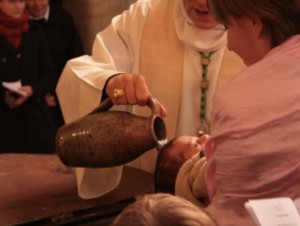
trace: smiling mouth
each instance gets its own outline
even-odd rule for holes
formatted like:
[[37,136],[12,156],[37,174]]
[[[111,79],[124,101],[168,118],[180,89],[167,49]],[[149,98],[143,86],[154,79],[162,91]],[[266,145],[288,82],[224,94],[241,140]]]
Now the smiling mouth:
[[206,10],[201,10],[195,9],[196,14],[201,15],[208,15],[208,11]]

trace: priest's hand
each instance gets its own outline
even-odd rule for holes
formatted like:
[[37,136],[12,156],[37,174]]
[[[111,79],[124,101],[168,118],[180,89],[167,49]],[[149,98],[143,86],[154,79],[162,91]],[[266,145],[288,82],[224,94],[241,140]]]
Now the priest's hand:
[[[137,104],[140,106],[146,106],[148,99],[151,94],[146,83],[145,79],[143,75],[137,74],[123,73],[125,74],[119,74],[111,77],[107,83],[106,92],[111,99],[114,104],[118,105],[125,105],[129,104],[132,105]],[[166,116],[167,112],[164,106],[160,103],[159,103],[161,111],[161,116]]]

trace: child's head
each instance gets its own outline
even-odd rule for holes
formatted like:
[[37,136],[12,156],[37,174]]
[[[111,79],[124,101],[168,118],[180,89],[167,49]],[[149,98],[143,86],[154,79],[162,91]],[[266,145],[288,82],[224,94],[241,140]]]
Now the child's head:
[[162,192],[166,192],[174,194],[176,177],[179,170],[183,163],[199,152],[203,149],[204,144],[209,136],[205,135],[201,137],[187,136],[180,136],[173,139],[164,146],[159,153],[157,160],[155,172],[155,181],[156,189]]
[[162,193],[155,194],[150,194],[139,197],[136,202],[126,207],[116,218],[112,224],[112,226],[161,226],[166,225],[189,226],[215,226],[215,223],[205,211],[201,209],[197,206],[190,202],[180,197],[168,194]]

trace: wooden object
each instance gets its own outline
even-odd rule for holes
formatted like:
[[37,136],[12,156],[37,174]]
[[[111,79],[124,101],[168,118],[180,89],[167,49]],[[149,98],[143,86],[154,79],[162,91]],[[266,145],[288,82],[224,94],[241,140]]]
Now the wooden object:
[[66,225],[72,223],[71,225],[99,225],[108,225],[115,216],[127,205],[132,202],[137,195],[153,192],[153,178],[152,174],[134,168],[124,167],[122,179],[118,187],[106,195],[99,198],[86,200],[80,198],[77,193],[76,180],[74,170],[63,165],[60,161],[57,155],[19,154],[0,154],[0,225]]

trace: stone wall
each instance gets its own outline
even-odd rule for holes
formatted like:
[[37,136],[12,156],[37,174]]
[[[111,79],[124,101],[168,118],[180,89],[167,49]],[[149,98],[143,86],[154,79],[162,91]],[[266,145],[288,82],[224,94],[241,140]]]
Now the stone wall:
[[84,47],[86,53],[90,53],[92,46],[96,33],[97,33],[107,27],[114,16],[119,14],[130,7],[128,6],[137,0],[62,0],[62,7],[67,11],[72,14],[76,23],[83,41]]

